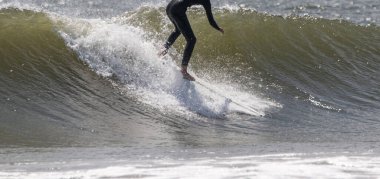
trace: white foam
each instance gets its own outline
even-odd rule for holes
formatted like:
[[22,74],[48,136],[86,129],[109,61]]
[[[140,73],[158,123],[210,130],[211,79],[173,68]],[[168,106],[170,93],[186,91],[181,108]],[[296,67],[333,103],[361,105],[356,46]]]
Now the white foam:
[[0,178],[38,178],[42,179],[49,178],[110,178],[114,177],[127,178],[153,178],[157,179],[162,178],[252,178],[342,178],[375,177],[380,175],[379,167],[380,161],[380,157],[366,156],[347,156],[343,155],[331,156],[323,156],[323,154],[290,154],[279,154],[275,155],[258,155],[234,157],[202,158],[182,160],[180,159],[156,159],[132,161],[128,160],[108,161],[105,165],[102,160],[98,162],[94,161],[88,162],[84,161],[57,163],[37,163],[21,164],[17,170],[9,170],[0,172]]
[[318,107],[320,107],[326,109],[337,111],[338,111],[338,112],[342,110],[342,109],[335,108],[326,104],[324,104],[321,102],[315,99],[315,97],[311,95],[310,94],[308,99],[311,103],[312,104]]
[[[146,33],[141,29],[120,23],[120,18],[113,18],[113,20],[89,19],[78,19],[58,17],[53,17],[58,24],[64,24],[61,28],[60,33],[70,47],[78,53],[81,59],[87,63],[96,73],[105,77],[115,77],[121,87],[126,90],[130,94],[137,96],[143,102],[159,109],[179,111],[189,111],[209,117],[221,117],[232,112],[240,112],[252,115],[264,115],[266,110],[278,105],[276,103],[262,99],[254,95],[233,88],[227,85],[221,84],[213,84],[196,77],[202,84],[190,82],[182,79],[182,75],[179,72],[178,68],[170,56],[160,59],[157,55],[159,51],[155,44],[154,40],[148,40]],[[229,97],[233,102],[228,101]]]
[[1,5],[0,3],[0,9],[16,8],[20,10],[29,10],[37,12],[42,12],[42,8],[31,4],[22,3],[16,0],[17,1],[2,3],[2,1],[0,1]]

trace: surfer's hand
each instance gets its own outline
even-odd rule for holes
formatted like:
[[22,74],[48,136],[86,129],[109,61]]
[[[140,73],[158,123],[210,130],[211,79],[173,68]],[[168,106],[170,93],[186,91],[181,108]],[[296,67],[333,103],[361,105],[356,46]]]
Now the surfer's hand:
[[224,34],[224,30],[221,28],[219,28],[219,31],[223,34]]

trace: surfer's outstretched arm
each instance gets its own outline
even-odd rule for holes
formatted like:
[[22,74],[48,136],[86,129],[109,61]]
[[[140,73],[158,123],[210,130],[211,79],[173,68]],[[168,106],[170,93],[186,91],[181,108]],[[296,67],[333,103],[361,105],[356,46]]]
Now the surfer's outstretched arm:
[[219,27],[214,18],[212,12],[211,5],[210,1],[206,1],[204,5],[203,6],[206,12],[207,17],[209,22],[212,27],[221,32],[224,33],[224,30],[223,29]]

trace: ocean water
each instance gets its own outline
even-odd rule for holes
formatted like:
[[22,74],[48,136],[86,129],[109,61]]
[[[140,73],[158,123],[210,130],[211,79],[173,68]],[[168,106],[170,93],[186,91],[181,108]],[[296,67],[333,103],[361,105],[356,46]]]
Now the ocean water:
[[162,45],[173,28],[165,13],[167,1],[103,0],[0,0],[0,178],[311,178],[378,178],[380,174],[380,60],[380,2],[374,0],[350,1],[346,0],[314,1],[212,0],[213,10],[216,21],[226,31],[223,36],[209,25],[203,9],[196,6],[189,9],[187,13],[198,40],[190,64],[190,73],[196,77],[196,83],[183,80],[178,70],[185,42],[181,36],[165,57],[157,57]]

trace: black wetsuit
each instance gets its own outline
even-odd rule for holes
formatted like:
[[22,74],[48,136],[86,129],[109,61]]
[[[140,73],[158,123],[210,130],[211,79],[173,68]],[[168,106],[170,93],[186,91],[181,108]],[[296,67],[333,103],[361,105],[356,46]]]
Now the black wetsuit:
[[211,5],[210,0],[172,0],[168,5],[166,9],[167,14],[172,23],[175,25],[175,31],[171,33],[165,44],[165,48],[169,48],[175,41],[181,33],[182,33],[185,38],[187,42],[184,52],[182,63],[182,65],[187,66],[194,48],[196,42],[196,38],[193,32],[187,17],[186,14],[187,8],[193,5],[202,5],[206,12],[208,20],[211,26],[218,30],[220,30],[219,26],[218,26],[213,17],[211,9]]

